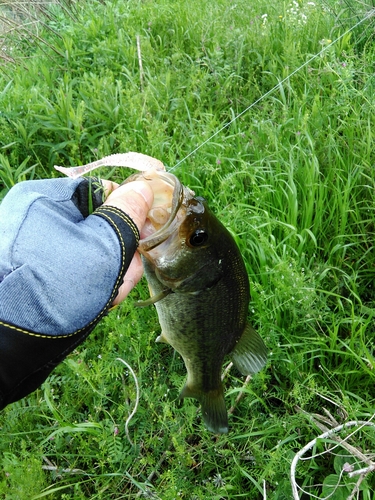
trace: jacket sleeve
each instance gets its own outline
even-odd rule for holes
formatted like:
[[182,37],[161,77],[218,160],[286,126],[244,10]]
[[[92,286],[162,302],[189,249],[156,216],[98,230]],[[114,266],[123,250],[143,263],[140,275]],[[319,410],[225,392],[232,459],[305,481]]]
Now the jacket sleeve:
[[95,179],[82,179],[72,180],[67,178],[23,182],[12,188],[0,205],[0,409],[32,392],[40,385],[59,362],[87,337],[111,306],[138,245],[139,232],[131,218],[120,210],[102,204],[103,188]]

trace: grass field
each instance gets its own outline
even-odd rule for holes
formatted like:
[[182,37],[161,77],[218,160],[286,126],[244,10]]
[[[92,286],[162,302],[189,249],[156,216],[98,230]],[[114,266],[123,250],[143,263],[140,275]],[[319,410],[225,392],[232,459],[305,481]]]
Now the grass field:
[[[251,282],[252,300],[248,316],[269,347],[269,363],[247,386],[233,367],[225,378],[227,408],[232,407],[229,435],[217,436],[205,431],[195,400],[177,401],[186,376],[182,359],[168,346],[154,343],[160,329],[154,308],[136,309],[132,302],[148,296],[146,281],[139,284],[127,301],[105,318],[89,339],[61,364],[39,390],[0,413],[0,498],[5,500],[68,499],[257,499],[292,500],[290,470],[293,458],[306,444],[332,428],[355,420],[370,424],[343,429],[326,439],[318,439],[297,464],[296,473],[300,499],[375,499],[375,475],[370,469],[356,476],[349,473],[373,465],[375,449],[375,369],[374,338],[375,290],[375,173],[374,169],[375,77],[374,4],[345,0],[267,2],[263,0],[113,1],[84,0],[54,4],[42,12],[21,14],[16,28],[4,34],[0,64],[0,198],[19,180],[59,176],[52,165],[79,165],[116,152],[138,151],[161,159],[187,185],[204,197],[235,237],[243,255]],[[136,402],[136,388],[131,372],[117,358],[122,357],[136,373],[141,391],[139,405],[126,434],[124,425]],[[128,171],[101,169],[100,176],[117,180],[127,177]],[[1,2],[2,18],[13,14]]]

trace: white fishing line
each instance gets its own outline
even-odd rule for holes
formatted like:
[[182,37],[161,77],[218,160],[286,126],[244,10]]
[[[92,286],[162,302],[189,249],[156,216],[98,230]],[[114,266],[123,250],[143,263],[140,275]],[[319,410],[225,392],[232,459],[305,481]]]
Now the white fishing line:
[[[312,498],[322,498],[310,493],[297,484],[296,477],[296,470],[299,460],[310,460],[313,458],[321,456],[326,453],[332,453],[333,450],[339,447],[342,447],[346,449],[354,456],[358,459],[368,464],[368,467],[355,471],[355,474],[351,473],[351,478],[355,475],[363,475],[363,477],[374,470],[374,462],[360,451],[360,450],[348,444],[347,441],[358,431],[367,426],[370,427],[375,427],[375,424],[370,421],[375,417],[373,416],[367,421],[350,421],[328,430],[311,441],[302,448],[294,457],[291,464],[290,475],[293,497],[294,500],[300,500],[299,491]],[[338,442],[337,444],[322,452],[315,455],[310,456],[306,458],[302,458],[305,453],[311,449],[314,448],[318,441],[319,440],[330,439]],[[343,439],[339,438],[336,434],[353,426],[359,427]],[[339,486],[341,478],[346,471],[342,469],[339,475],[339,480],[334,491],[324,499],[327,499],[331,497]]]
[[375,9],[371,9],[363,18],[350,28],[327,45],[325,46],[317,53],[310,58],[304,63],[293,71],[268,91],[256,100],[231,120],[224,125],[207,139],[200,144],[192,151],[171,168],[167,171],[172,171],[173,170],[195,153],[238,119],[263,100],[274,92],[279,87],[293,77],[297,73],[321,55],[340,40],[371,17],[375,15]]
[[128,427],[129,423],[137,411],[138,406],[140,397],[140,393],[138,380],[132,368],[126,361],[121,358],[116,358],[116,360],[122,362],[129,370],[134,380],[136,388],[136,399],[135,403],[134,408],[127,419],[125,423],[125,430],[127,438],[132,447],[134,444],[130,437]]

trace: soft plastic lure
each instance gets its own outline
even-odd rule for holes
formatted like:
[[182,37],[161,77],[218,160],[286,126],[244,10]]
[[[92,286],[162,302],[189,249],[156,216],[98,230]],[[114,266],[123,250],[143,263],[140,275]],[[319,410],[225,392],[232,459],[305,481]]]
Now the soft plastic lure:
[[125,167],[134,169],[140,171],[145,171],[153,169],[166,171],[164,164],[159,160],[147,155],[135,152],[128,152],[121,154],[115,154],[107,156],[99,160],[80,166],[70,167],[54,166],[54,168],[72,179],[76,179],[86,173],[101,167]]

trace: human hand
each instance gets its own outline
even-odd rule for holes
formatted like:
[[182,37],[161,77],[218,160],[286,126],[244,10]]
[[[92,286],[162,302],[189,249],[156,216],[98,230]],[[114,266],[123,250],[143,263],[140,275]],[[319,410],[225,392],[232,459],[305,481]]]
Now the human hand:
[[[147,214],[151,208],[154,196],[151,188],[146,182],[138,181],[134,181],[120,186],[114,182],[102,180],[107,198],[103,205],[109,205],[118,208],[130,216],[137,226],[142,238],[142,231],[146,218]],[[125,299],[134,286],[138,283],[142,276],[143,272],[143,267],[140,254],[136,252],[124,277],[122,285],[120,286],[118,294],[112,304],[117,305]]]
[[[84,179],[46,179],[21,182],[11,189],[0,206],[0,410],[12,402],[22,398],[40,386],[52,370],[89,335],[111,306],[120,303],[142,276],[143,269],[139,254],[135,251],[138,237],[134,224],[142,231],[147,215],[153,202],[153,193],[148,184],[138,181],[119,186],[109,181],[103,182],[107,198],[103,207],[101,193],[93,191],[97,186]],[[118,286],[126,269],[122,285]]]

